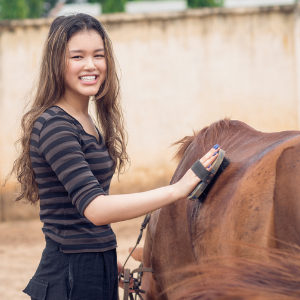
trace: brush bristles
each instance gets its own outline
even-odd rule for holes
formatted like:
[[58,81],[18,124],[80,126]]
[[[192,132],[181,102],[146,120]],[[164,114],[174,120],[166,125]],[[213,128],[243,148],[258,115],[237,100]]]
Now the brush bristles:
[[217,179],[220,175],[226,168],[229,165],[230,161],[230,160],[225,157],[224,158],[218,170],[213,178],[202,193],[198,198],[200,202],[203,202],[207,196],[211,188],[216,181]]

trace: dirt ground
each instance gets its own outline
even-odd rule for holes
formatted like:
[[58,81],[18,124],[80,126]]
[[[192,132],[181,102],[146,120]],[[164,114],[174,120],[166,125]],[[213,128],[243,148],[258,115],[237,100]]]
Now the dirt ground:
[[[33,275],[38,265],[45,243],[43,234],[41,230],[42,224],[39,220],[32,220],[28,221],[22,221],[6,222],[0,223],[0,300],[29,300],[28,296],[22,292]],[[118,245],[117,251],[119,260],[124,263],[128,254],[128,248],[135,245],[140,230],[140,226],[143,220],[143,217],[132,220],[118,223],[112,225],[117,237]],[[126,267],[133,269],[138,267],[139,263],[130,258]],[[120,299],[123,300],[123,292],[120,288]],[[142,247],[146,233],[144,233],[143,238],[140,244]]]

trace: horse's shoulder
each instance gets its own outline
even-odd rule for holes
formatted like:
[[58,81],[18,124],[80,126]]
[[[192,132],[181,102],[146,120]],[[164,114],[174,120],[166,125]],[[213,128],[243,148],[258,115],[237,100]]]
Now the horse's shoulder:
[[[291,144],[283,150],[276,163],[275,187],[274,192],[274,228],[276,236],[280,241],[293,244],[300,245],[300,238],[299,234],[300,222],[299,216],[300,210],[300,201],[299,203],[300,187],[299,181],[300,175],[300,142],[298,139],[298,143]],[[286,248],[288,245],[284,243],[280,243],[280,247]]]

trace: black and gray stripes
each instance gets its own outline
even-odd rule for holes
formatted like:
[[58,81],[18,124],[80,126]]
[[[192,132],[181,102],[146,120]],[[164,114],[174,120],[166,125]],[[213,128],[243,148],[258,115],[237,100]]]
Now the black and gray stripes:
[[31,136],[30,156],[40,196],[40,218],[44,223],[43,232],[52,239],[61,244],[61,251],[68,253],[105,251],[116,247],[116,239],[110,225],[96,226],[86,219],[83,214],[86,207],[96,196],[108,194],[110,184],[114,171],[114,164],[100,135],[100,142],[93,136],[86,133],[78,121],[57,106],[53,106],[47,110],[36,120]]

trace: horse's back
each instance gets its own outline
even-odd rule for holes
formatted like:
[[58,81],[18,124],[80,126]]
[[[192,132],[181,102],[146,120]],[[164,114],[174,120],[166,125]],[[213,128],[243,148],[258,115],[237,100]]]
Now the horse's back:
[[[274,193],[282,184],[282,174],[287,172],[278,168],[278,164],[284,159],[290,159],[294,166],[294,174],[300,171],[299,163],[296,158],[296,149],[300,143],[300,133],[295,131],[275,133],[264,133],[245,128],[242,123],[242,135],[238,129],[235,133],[229,130],[228,134],[234,137],[234,142],[224,143],[224,149],[230,163],[215,183],[201,207],[199,202],[188,202],[187,207],[191,239],[195,256],[198,263],[205,262],[211,257],[228,255],[233,256],[254,257],[258,255],[252,248],[240,247],[236,242],[264,247],[277,247],[277,239],[283,239],[286,233],[283,228],[275,230],[275,225],[279,228],[281,223],[296,221],[296,216],[290,213],[281,214],[281,220],[276,222],[278,208],[276,212]],[[299,195],[299,185],[295,179],[290,185],[289,192],[295,196]],[[288,198],[287,194],[281,189],[281,198]],[[219,141],[222,148],[223,140]]]

